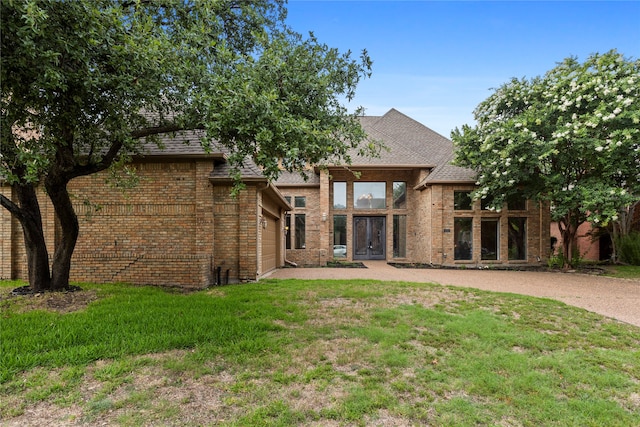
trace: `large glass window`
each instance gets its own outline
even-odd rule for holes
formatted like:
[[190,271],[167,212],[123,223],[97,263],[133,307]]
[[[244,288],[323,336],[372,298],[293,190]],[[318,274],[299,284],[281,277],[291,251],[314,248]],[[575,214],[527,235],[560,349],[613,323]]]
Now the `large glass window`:
[[347,215],[334,215],[333,220],[333,256],[336,258],[346,258],[347,254],[347,232],[346,228],[347,222]]
[[406,182],[393,182],[393,209],[405,209],[407,202],[406,198],[407,196],[406,186]]
[[473,222],[472,218],[454,218],[454,236],[455,240],[454,245],[454,260],[472,260],[472,244],[473,240],[472,227]]
[[508,218],[508,242],[509,260],[526,260],[526,218]]
[[402,258],[406,257],[406,215],[393,215],[393,258]]
[[486,197],[482,199],[481,200],[481,209],[484,210],[490,210],[492,204],[494,200],[493,197]]
[[507,203],[507,208],[510,210],[526,210],[526,200],[524,196],[520,194],[516,194],[509,197],[508,196]]
[[297,208],[302,208],[306,207],[306,197],[304,196],[295,196],[294,201],[296,209]]
[[306,239],[305,234],[306,222],[306,218],[304,214],[294,214],[295,222],[295,249],[306,249]]
[[346,187],[346,182],[333,182],[333,209],[346,209],[347,202]]
[[481,260],[497,260],[499,253],[499,221],[496,219],[482,219],[481,224]]
[[354,182],[354,207],[358,209],[382,209],[386,208],[386,182]]
[[287,214],[285,218],[285,243],[286,249],[291,249],[292,245],[291,244],[292,238],[291,219],[291,215]]
[[472,202],[471,193],[467,191],[454,191],[454,210],[472,210]]

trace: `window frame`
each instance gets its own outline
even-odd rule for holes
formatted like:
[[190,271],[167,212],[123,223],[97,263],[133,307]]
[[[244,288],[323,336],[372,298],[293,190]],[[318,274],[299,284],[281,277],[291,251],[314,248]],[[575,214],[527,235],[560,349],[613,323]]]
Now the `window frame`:
[[[348,205],[347,190],[347,181],[334,181],[332,188],[333,193],[332,196],[332,204],[334,210],[343,210],[347,209]],[[338,192],[342,193],[344,190],[344,198],[340,201],[344,203],[339,204],[335,203],[337,202],[336,195]],[[337,186],[343,187],[344,188],[339,190],[341,191],[337,191]]]
[[294,224],[295,229],[294,236],[295,249],[306,249],[306,215],[302,213],[294,215]]
[[[508,238],[508,261],[526,261],[528,256],[527,254],[528,250],[528,244],[527,228],[528,224],[527,217],[508,217],[507,221],[508,221]],[[521,225],[522,229],[521,236],[522,234],[522,248],[517,250],[518,253],[522,252],[522,256],[518,258],[512,257],[512,248],[514,247],[512,244],[513,241],[512,236],[512,220],[520,220],[522,221]]]
[[[472,211],[473,209],[473,200],[471,196],[471,191],[465,190],[454,190],[454,195],[453,199],[454,203],[454,211]],[[461,195],[465,195],[468,200],[468,208],[460,207],[458,207],[459,205],[456,200],[458,195],[463,196]]]
[[[358,182],[353,182],[353,208],[356,210],[364,210],[387,209],[387,204],[386,199],[387,181],[360,181]],[[381,188],[377,188],[367,187],[380,184]],[[378,206],[379,201],[382,201],[382,206]],[[358,187],[362,187],[363,185],[365,188],[359,190]],[[368,195],[372,197],[367,198]],[[381,197],[375,197],[377,196],[383,196]],[[367,196],[367,191],[369,191]]]
[[[407,209],[407,195],[408,197],[407,189],[407,185],[406,181],[393,181],[392,186],[392,209]],[[399,194],[398,198],[396,198],[396,187],[401,187],[403,192]],[[396,202],[399,198],[403,200],[401,204]]]
[[294,196],[294,208],[306,208],[306,196]]
[[[500,259],[500,218],[486,217],[481,218],[480,237],[481,244],[480,259],[483,261],[496,261]],[[488,224],[493,224],[494,228],[491,230],[492,234],[493,245],[490,249],[487,244],[489,236],[486,236],[488,230],[484,226]],[[494,249],[494,251],[485,253],[485,250]],[[494,254],[490,256],[489,254]]]
[[[348,218],[346,214],[338,214],[333,216],[333,258],[341,258],[343,259],[348,257],[347,232],[347,222]],[[345,245],[345,252],[344,256],[335,256],[336,245]],[[336,234],[337,228],[337,219],[342,220],[342,224],[340,224],[341,231],[338,239]]]
[[406,258],[407,234],[407,215],[394,214],[393,217],[393,233],[392,231],[393,247],[392,254],[393,258]]
[[[454,217],[454,231],[453,235],[454,243],[454,261],[471,261],[473,258],[473,217],[462,216],[464,217]],[[468,229],[459,230],[458,224],[464,221],[464,222],[468,222]],[[469,232],[468,238],[459,241],[459,234],[464,233]],[[462,244],[468,245],[468,247],[463,246]]]

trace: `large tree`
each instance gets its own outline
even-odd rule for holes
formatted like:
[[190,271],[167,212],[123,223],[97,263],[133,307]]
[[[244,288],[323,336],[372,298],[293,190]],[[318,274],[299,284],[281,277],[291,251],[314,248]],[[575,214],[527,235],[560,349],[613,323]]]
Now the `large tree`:
[[[309,163],[319,164],[329,160],[348,160],[348,150],[359,146],[365,136],[356,117],[361,112],[348,113],[340,100],[352,98],[358,81],[369,75],[371,62],[364,50],[358,60],[318,42],[311,34],[307,39],[286,28],[284,0],[200,0],[160,1],[132,0],[1,0],[1,136],[0,179],[12,186],[16,200],[0,195],[0,203],[23,225],[30,285],[35,290],[68,288],[72,254],[77,240],[79,225],[67,187],[71,179],[101,171],[125,160],[149,140],[159,141],[159,135],[193,129],[206,129],[205,147],[214,139],[232,152],[231,164],[238,168],[248,156],[262,167],[269,178],[277,176],[281,166],[293,171]],[[36,189],[43,186],[53,205],[61,231],[50,268]]]
[[596,224],[605,225],[618,219],[619,213],[639,199],[640,191],[640,61],[627,59],[614,50],[603,54],[593,54],[581,63],[575,58],[567,58],[543,76],[530,79],[514,79],[498,88],[474,110],[477,126],[465,125],[451,133],[457,148],[457,164],[475,169],[478,173],[478,189],[475,193],[477,198],[493,197],[493,206],[498,210],[507,198],[517,193],[551,205],[552,219],[558,222],[563,241],[563,252],[567,268],[573,260],[572,250],[578,226],[587,220]]

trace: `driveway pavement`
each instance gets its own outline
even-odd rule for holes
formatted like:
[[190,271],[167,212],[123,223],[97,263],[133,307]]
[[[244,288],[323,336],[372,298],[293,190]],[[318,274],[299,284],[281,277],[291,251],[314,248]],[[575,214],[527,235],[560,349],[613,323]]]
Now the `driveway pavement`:
[[365,261],[366,269],[358,268],[289,268],[274,270],[268,278],[329,279],[345,279],[356,278],[380,280],[415,282],[426,282],[474,288],[485,290],[520,294],[553,299],[640,327],[640,280],[620,279],[576,273],[563,273],[519,271],[431,269],[416,269],[396,268],[389,265],[384,261]]

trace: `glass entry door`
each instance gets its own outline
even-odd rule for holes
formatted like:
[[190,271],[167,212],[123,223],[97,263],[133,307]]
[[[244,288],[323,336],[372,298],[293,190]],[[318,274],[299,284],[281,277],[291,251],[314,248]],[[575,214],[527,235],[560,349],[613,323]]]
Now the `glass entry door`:
[[386,240],[385,217],[353,217],[353,243],[354,249],[353,260],[382,260],[386,259],[386,255],[385,251],[386,245]]

